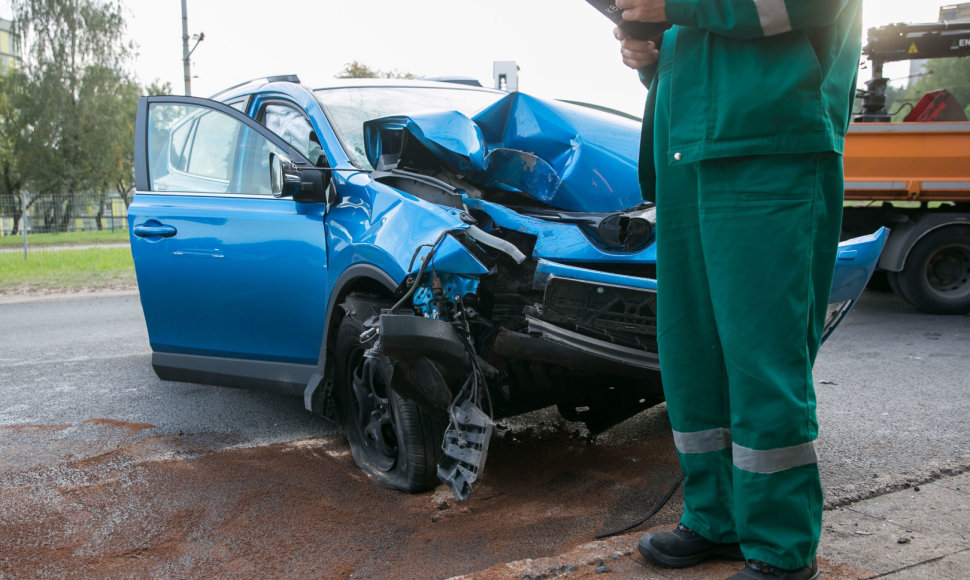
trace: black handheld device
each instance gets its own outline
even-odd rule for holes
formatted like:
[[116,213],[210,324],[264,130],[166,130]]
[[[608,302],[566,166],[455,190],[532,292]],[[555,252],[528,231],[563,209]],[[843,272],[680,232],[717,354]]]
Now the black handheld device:
[[627,21],[622,18],[622,10],[616,7],[615,0],[587,0],[587,2],[608,18],[622,30],[628,36],[640,40],[656,40],[670,25],[666,23],[652,23],[632,21]]

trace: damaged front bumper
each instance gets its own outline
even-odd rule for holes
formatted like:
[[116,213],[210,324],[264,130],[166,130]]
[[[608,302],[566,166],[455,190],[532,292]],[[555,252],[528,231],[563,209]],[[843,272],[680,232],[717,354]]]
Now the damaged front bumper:
[[[399,292],[411,296],[412,317],[386,313],[380,326],[382,349],[397,362],[395,389],[449,422],[438,473],[459,499],[466,497],[484,465],[492,417],[515,414],[554,404],[567,419],[584,421],[594,434],[663,400],[657,342],[657,297],[654,207],[640,200],[635,151],[627,147],[632,128],[604,120],[589,123],[557,105],[522,95],[510,95],[472,118],[453,112],[378,119],[365,123],[366,149],[378,182],[444,208],[464,222],[429,249],[416,249],[412,265],[423,250],[420,269],[411,271]],[[886,236],[883,232],[841,243],[825,334],[830,333],[858,298],[872,272]]]

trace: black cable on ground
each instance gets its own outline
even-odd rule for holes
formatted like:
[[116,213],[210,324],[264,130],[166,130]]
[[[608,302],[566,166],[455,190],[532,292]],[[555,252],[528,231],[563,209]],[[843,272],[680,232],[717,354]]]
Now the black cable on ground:
[[664,507],[685,479],[685,475],[683,472],[675,484],[666,494],[657,506],[654,507],[645,517],[640,520],[621,529],[595,536],[595,539],[600,540],[621,534],[636,528],[643,524],[659,512]]

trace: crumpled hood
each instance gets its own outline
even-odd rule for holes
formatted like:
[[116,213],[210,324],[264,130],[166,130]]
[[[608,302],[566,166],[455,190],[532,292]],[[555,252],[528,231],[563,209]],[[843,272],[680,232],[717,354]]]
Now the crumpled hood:
[[574,105],[541,99],[520,93],[511,93],[471,118],[454,111],[376,119],[364,123],[366,155],[376,169],[402,168],[433,171],[443,166],[460,175],[471,184],[482,189],[493,188],[520,192],[550,206],[570,211],[604,212],[625,210],[642,202],[636,170],[640,133],[639,123],[631,119]]

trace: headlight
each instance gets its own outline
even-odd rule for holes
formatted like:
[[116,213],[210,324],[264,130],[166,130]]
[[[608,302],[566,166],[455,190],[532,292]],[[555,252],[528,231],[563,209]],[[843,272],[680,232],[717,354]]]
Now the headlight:
[[648,219],[638,215],[614,214],[603,220],[597,228],[598,237],[607,247],[632,251],[640,251],[653,241],[654,235],[654,223]]

